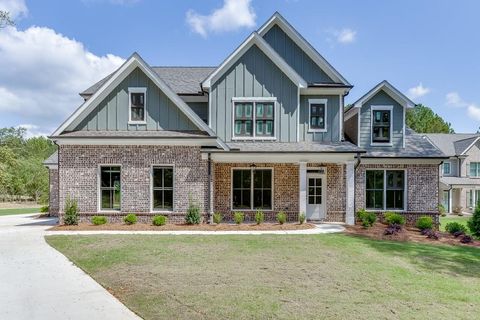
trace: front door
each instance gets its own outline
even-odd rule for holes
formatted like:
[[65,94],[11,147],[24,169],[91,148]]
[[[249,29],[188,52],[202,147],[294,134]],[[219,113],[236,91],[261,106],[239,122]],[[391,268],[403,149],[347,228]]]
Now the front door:
[[325,218],[325,190],[326,188],[324,175],[317,173],[307,173],[307,193],[306,218],[309,220],[320,220]]

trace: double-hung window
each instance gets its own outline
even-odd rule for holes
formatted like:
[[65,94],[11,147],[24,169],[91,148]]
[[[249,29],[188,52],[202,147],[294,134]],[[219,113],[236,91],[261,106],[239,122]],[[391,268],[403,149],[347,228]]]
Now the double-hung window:
[[404,210],[405,200],[405,172],[402,170],[366,170],[366,208],[372,210]]
[[371,131],[372,129],[372,144],[391,144],[392,124],[392,113],[393,107],[389,106],[372,106],[371,118],[372,126]]
[[444,162],[443,165],[443,175],[450,175],[451,173],[451,163],[449,162]]
[[480,162],[470,162],[469,176],[472,177],[480,177]]
[[100,210],[120,210],[121,206],[121,166],[100,166]]
[[309,131],[320,132],[325,132],[327,129],[326,123],[327,113],[327,99],[309,99]]
[[173,211],[173,184],[174,178],[173,171],[173,167],[154,166],[152,169],[152,184],[153,206],[152,206],[154,211]]
[[269,139],[274,138],[275,134],[274,124],[275,118],[275,99],[262,101],[248,100],[238,98],[234,98],[234,138],[257,138],[262,139],[266,138]]
[[272,210],[272,198],[273,194],[272,189],[272,180],[273,174],[272,169],[265,169],[233,169],[232,176],[232,209],[254,210],[259,209],[268,210]]
[[146,88],[135,87],[128,89],[129,93],[129,122],[134,124],[138,123],[142,124],[146,122]]

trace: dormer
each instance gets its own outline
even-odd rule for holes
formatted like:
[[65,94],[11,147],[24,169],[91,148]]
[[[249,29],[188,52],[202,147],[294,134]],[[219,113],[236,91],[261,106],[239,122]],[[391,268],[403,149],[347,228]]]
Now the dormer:
[[407,109],[415,107],[415,103],[386,81],[383,81],[376,86],[351,105],[349,109],[345,112],[345,135],[361,148],[372,149],[401,149],[405,148],[405,137],[406,133],[405,124],[405,117]]

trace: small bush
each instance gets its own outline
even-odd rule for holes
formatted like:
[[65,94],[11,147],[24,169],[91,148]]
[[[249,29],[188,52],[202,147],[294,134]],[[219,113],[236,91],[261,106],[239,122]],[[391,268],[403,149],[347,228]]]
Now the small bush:
[[43,205],[40,209],[40,212],[43,213],[48,213],[49,211],[49,207],[50,206],[46,205],[44,207]]
[[257,212],[256,210],[255,216],[255,220],[257,225],[259,225],[264,222],[265,216],[263,211],[259,210]]
[[167,217],[166,217],[162,215],[156,215],[158,216],[154,216],[152,220],[152,224],[156,226],[162,226],[166,224],[168,220]]
[[78,225],[78,219],[79,221],[78,214],[78,205],[77,200],[67,197],[65,204],[64,224],[67,225]]
[[477,237],[480,237],[480,205],[476,207],[474,212],[472,216],[467,222],[468,227],[473,235]]
[[401,231],[402,227],[401,225],[397,224],[391,224],[385,229],[384,234],[385,235],[395,235],[399,233]]
[[194,203],[190,201],[189,207],[186,214],[185,219],[186,223],[190,225],[196,224],[200,224],[201,220],[200,207]]
[[384,218],[387,224],[390,225],[399,225],[401,226],[405,224],[406,222],[405,217],[400,214],[392,212],[388,212],[384,213]]
[[239,225],[240,224],[244,222],[244,220],[245,216],[243,212],[235,212],[234,215],[234,219],[235,223]]
[[125,224],[130,225],[132,225],[136,223],[137,221],[137,216],[135,214],[131,213],[126,216],[125,216],[123,220],[124,220]]
[[223,217],[222,213],[218,212],[215,212],[213,215],[213,222],[216,224],[220,224],[222,222],[223,218]]
[[306,219],[306,216],[304,212],[301,212],[299,215],[299,224],[304,224]]
[[287,220],[287,216],[285,212],[281,211],[276,215],[276,218],[279,224],[283,225],[286,221]]
[[104,216],[93,216],[91,220],[92,224],[97,225],[102,225],[107,223],[107,218]]
[[448,233],[452,234],[452,235],[458,232],[460,232],[463,234],[465,234],[467,230],[467,228],[463,225],[457,222],[450,222],[446,224],[445,229]]
[[433,221],[432,217],[428,216],[423,216],[419,218],[416,223],[416,227],[421,230],[428,229],[432,229],[433,227]]
[[467,243],[471,243],[473,242],[473,238],[472,237],[468,235],[464,235],[460,240],[460,242],[465,244]]
[[357,215],[363,227],[368,228],[372,226],[376,221],[377,220],[377,216],[376,214],[372,212],[368,212],[364,209],[362,209],[357,212]]
[[433,229],[423,229],[420,231],[421,235],[425,235],[429,234],[432,230]]
[[443,204],[439,204],[438,207],[438,208],[440,215],[445,216],[446,216],[446,209],[444,205]]
[[465,234],[463,231],[457,231],[453,233],[453,235],[456,239],[457,238]]
[[428,228],[428,232],[426,232],[427,239],[428,238],[434,240],[438,240],[439,238],[439,234],[433,230],[429,229]]

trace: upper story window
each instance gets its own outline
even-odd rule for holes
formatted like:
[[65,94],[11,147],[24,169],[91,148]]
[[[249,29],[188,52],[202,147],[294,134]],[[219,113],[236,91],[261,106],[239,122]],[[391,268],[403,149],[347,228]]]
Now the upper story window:
[[309,132],[327,132],[327,126],[326,122],[327,116],[327,99],[309,99]]
[[480,177],[480,162],[470,162],[470,166],[469,175],[471,177]]
[[372,144],[391,144],[392,124],[392,114],[393,106],[371,106],[372,111],[371,118],[372,127],[371,130],[372,138],[371,140]]
[[451,173],[451,163],[449,162],[444,162],[443,165],[443,175],[450,175]]
[[275,98],[262,99],[234,98],[233,101],[234,108],[233,131],[233,138],[258,139],[275,139]]
[[129,123],[138,124],[146,123],[146,88],[129,88]]

